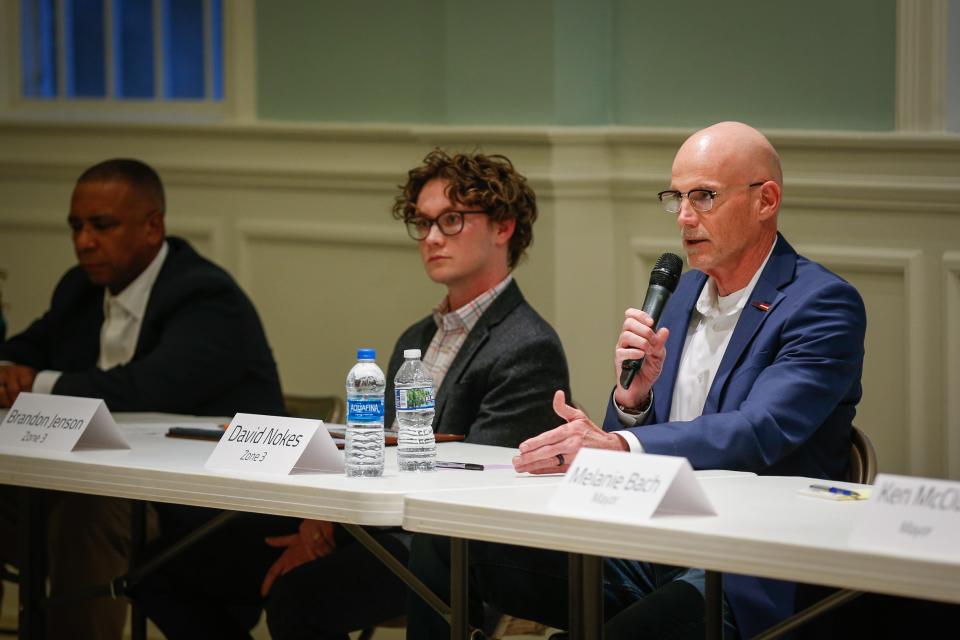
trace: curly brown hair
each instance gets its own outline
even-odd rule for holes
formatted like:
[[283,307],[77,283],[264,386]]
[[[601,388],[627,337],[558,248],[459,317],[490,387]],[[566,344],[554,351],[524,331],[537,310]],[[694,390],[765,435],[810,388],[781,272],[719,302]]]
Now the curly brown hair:
[[445,193],[451,202],[483,209],[493,221],[515,219],[515,228],[508,246],[508,265],[513,270],[533,240],[532,226],[538,215],[535,194],[524,176],[517,172],[510,160],[503,155],[465,154],[460,153],[450,156],[438,147],[426,156],[421,165],[409,171],[406,185],[400,185],[401,193],[395,199],[392,211],[394,219],[408,221],[417,216],[416,203],[422,189],[429,181],[440,178],[449,182]]

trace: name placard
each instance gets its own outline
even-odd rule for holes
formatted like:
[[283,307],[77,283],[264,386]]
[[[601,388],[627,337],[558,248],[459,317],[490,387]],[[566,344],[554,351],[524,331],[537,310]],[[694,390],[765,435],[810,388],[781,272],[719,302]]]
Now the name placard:
[[646,521],[656,514],[678,514],[715,515],[716,511],[703,491],[686,458],[583,448],[579,451],[573,463],[555,492],[549,506],[553,510],[584,516],[598,515],[628,522]]
[[302,472],[344,472],[344,457],[323,425],[323,421],[294,418],[238,413],[233,419],[205,464],[210,469],[285,475]]
[[956,544],[960,536],[960,482],[885,474],[878,474],[867,502],[863,507],[863,516],[848,540],[851,547],[913,553],[939,559],[946,557],[960,558],[960,547]]
[[0,422],[0,447],[32,448],[36,450],[57,451],[71,451],[85,449],[129,449],[129,446],[102,399],[21,392],[14,404]]

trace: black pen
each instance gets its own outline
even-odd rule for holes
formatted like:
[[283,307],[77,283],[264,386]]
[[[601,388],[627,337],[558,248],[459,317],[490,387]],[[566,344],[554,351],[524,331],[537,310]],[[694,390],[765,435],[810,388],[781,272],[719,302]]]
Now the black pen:
[[436,468],[443,468],[471,470],[483,471],[485,467],[481,464],[460,462],[436,461]]

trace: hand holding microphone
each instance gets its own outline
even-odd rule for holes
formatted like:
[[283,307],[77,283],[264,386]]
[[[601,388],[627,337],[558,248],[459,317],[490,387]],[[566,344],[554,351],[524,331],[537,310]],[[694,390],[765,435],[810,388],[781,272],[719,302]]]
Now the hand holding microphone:
[[[671,253],[664,253],[657,260],[651,273],[648,289],[643,305],[642,310],[653,319],[653,329],[655,330],[661,314],[670,296],[676,288],[682,270],[683,262],[681,258]],[[620,384],[624,389],[628,389],[642,366],[644,358],[623,361],[620,379]]]

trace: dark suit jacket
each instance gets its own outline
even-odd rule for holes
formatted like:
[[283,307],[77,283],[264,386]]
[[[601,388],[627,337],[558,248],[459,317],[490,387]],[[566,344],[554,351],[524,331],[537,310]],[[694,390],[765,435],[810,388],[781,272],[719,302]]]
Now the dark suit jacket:
[[[525,300],[516,283],[512,281],[484,313],[470,332],[436,393],[434,431],[442,433],[463,434],[470,443],[515,447],[524,440],[564,422],[552,411],[552,398],[556,389],[563,389],[570,398],[568,369],[560,341],[554,330]],[[398,340],[388,366],[385,413],[385,425],[392,424],[395,412],[393,378],[403,362],[403,349],[418,348],[425,353],[437,329],[433,316],[428,316],[407,329]]]
[[[794,475],[818,478],[841,478],[848,464],[852,421],[862,393],[861,379],[866,319],[863,303],[857,291],[841,278],[799,255],[779,234],[776,245],[739,319],[708,394],[702,416],[688,422],[669,422],[674,384],[691,315],[707,276],[698,270],[685,273],[662,315],[660,325],[670,328],[664,367],[653,389],[654,402],[645,426],[630,429],[639,439],[646,452],[686,457],[695,469],[733,469],[772,475]],[[743,635],[748,638],[791,612],[793,595],[791,585],[738,576],[726,576],[726,591]],[[607,430],[622,429],[611,400],[604,425]]]
[[103,310],[103,287],[94,286],[78,266],[69,270],[57,285],[48,311],[21,333],[0,344],[0,358],[36,368],[63,371],[53,390],[56,394],[103,398],[111,411],[154,411],[202,415],[231,416],[237,411],[279,415],[285,414],[277,369],[258,316],[251,302],[227,272],[196,253],[185,240],[168,236],[169,251],[149,297],[134,356],[129,363],[104,371],[97,369]]

